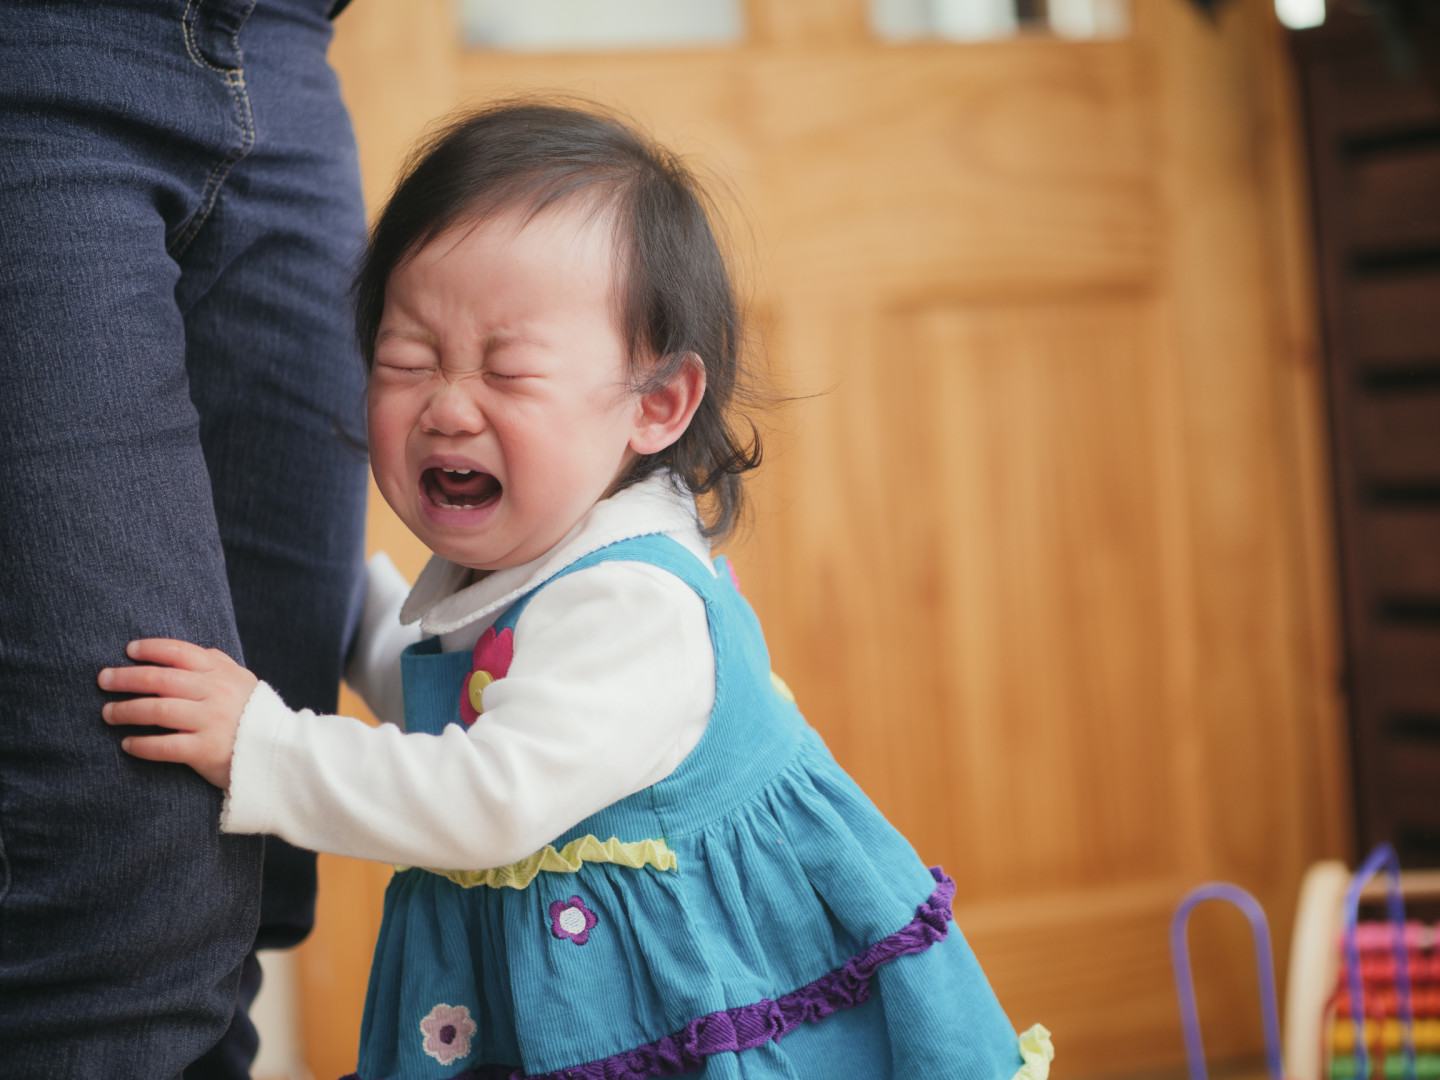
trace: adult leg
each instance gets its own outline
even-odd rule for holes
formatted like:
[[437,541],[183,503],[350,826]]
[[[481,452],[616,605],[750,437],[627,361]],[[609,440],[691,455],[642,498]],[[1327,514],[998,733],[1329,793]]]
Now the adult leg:
[[[358,607],[362,570],[366,474],[363,450],[363,372],[353,336],[348,285],[366,228],[355,149],[339,88],[324,58],[331,33],[323,0],[260,0],[235,39],[240,51],[228,60],[241,64],[255,131],[254,144],[223,187],[211,217],[180,258],[184,274],[178,294],[185,317],[191,392],[198,409],[237,622],[247,664],[295,707],[334,712],[345,648]],[[315,856],[268,837],[258,947],[288,947],[304,937],[314,920]],[[186,1073],[187,1080],[243,1077],[253,1054],[253,1034],[242,1006],[227,1037]],[[242,999],[258,985],[258,967],[242,982]],[[230,43],[221,37],[207,51],[220,56]]]
[[249,667],[277,688],[290,706],[333,712],[348,638],[361,598],[366,471],[364,444],[364,373],[354,339],[349,285],[366,233],[355,144],[336,79],[324,59],[331,28],[324,16],[330,0],[259,0],[237,37],[255,133],[251,147],[222,187],[210,218],[179,258],[183,273],[176,295],[185,322],[188,375],[214,498],[240,637]]
[[0,899],[0,1054],[7,1077],[169,1077],[213,1043],[228,1024],[241,962],[257,927],[261,841],[217,835],[220,793],[189,770],[130,760],[98,719],[103,697],[94,683],[99,667],[123,663],[125,641],[144,636],[177,636],[240,655],[196,413],[187,392],[183,325],[172,296],[177,270],[164,251],[164,226],[151,199],[78,181],[65,187],[0,184],[0,499],[0,537],[5,585],[0,591],[0,835],[5,861],[4,895]]
[[[261,843],[257,838],[218,836],[219,793],[189,770],[129,759],[99,719],[98,669],[122,661],[124,641],[139,636],[176,636],[241,656],[197,412],[188,391],[184,322],[174,294],[181,270],[170,254],[214,199],[216,180],[246,152],[247,132],[235,83],[192,52],[185,3],[158,0],[130,5],[0,3],[0,290],[0,574],[0,979],[0,1057],[7,1077],[173,1077],[218,1040],[231,1020],[241,967],[258,925]],[[244,7],[216,3],[216,16],[236,18]]]

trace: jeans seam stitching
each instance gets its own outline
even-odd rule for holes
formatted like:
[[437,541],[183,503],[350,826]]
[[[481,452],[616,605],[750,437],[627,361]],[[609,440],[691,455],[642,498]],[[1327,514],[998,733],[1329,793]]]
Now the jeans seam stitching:
[[[204,0],[187,0],[187,5],[182,18],[182,26],[186,49],[192,61],[203,68],[228,76],[230,72],[215,65],[203,56],[194,37],[194,25],[198,18],[198,5]],[[238,47],[238,31],[232,38]]]
[[[240,144],[213,166],[202,189],[200,204],[183,227],[180,234],[167,250],[172,257],[178,258],[193,240],[210,215],[221,188],[230,171],[253,147],[256,136],[253,114],[245,84],[243,67],[225,69],[212,64],[201,54],[192,34],[202,0],[188,0],[182,20],[187,53],[197,65],[221,75],[227,84],[239,115],[242,129]],[[238,40],[240,29],[238,25],[231,35],[231,43],[236,56],[242,56]]]

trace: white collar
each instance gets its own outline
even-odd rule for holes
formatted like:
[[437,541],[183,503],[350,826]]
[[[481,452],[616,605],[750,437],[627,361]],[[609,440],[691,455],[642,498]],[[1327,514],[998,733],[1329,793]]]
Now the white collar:
[[465,585],[471,570],[434,555],[422,571],[401,610],[400,621],[407,624],[420,620],[422,632],[428,635],[449,634],[500,609],[586,555],[617,542],[644,535],[663,534],[671,536],[708,564],[709,545],[703,534],[693,498],[664,473],[658,473],[597,503],[560,542],[539,558],[523,565],[495,571],[476,583]]

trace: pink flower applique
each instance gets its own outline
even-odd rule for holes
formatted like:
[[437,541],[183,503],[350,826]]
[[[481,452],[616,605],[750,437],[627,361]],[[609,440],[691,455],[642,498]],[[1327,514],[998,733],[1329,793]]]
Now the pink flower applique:
[[737,593],[743,594],[738,574],[735,569],[733,563],[727,558],[725,561],[726,568],[731,582]]
[[589,940],[589,932],[598,924],[598,916],[586,906],[579,896],[573,896],[565,901],[555,901],[549,906],[550,928],[553,935],[560,939],[569,939],[578,945],[583,945]]
[[513,656],[513,631],[507,628],[497,634],[494,627],[490,627],[481,635],[474,648],[471,670],[466,673],[460,692],[460,715],[463,723],[467,728],[474,723],[483,711],[482,694],[485,687],[507,675]]
[[423,1047],[425,1053],[445,1066],[470,1054],[470,1039],[477,1030],[476,1022],[471,1018],[467,1006],[454,1007],[442,1003],[435,1006],[419,1025],[424,1036]]

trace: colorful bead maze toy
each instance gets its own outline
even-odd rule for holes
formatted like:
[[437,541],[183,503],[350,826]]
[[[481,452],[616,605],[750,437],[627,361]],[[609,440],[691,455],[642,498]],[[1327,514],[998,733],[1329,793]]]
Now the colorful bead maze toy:
[[[1436,924],[1405,920],[1404,897],[1423,898],[1436,875],[1401,875],[1393,848],[1381,844],[1348,884],[1344,902],[1344,920],[1339,941],[1340,961],[1322,1012],[1321,1055],[1325,1080],[1440,1080],[1440,959]],[[1376,898],[1369,881],[1383,869],[1387,871],[1386,921],[1367,921],[1359,919],[1361,901]]]
[[[1171,946],[1191,1080],[1206,1078],[1185,933],[1189,912],[1202,901],[1219,898],[1238,906],[1249,918],[1255,939],[1268,1071],[1272,1080],[1440,1080],[1440,926],[1432,918],[1440,912],[1440,872],[1400,873],[1394,850],[1388,844],[1377,847],[1353,875],[1341,862],[1316,863],[1305,877],[1294,927],[1287,985],[1283,1058],[1276,1015],[1268,927],[1258,901],[1234,885],[1214,883],[1196,888],[1182,900],[1171,923]],[[1405,920],[1406,899],[1430,908],[1430,921]]]

